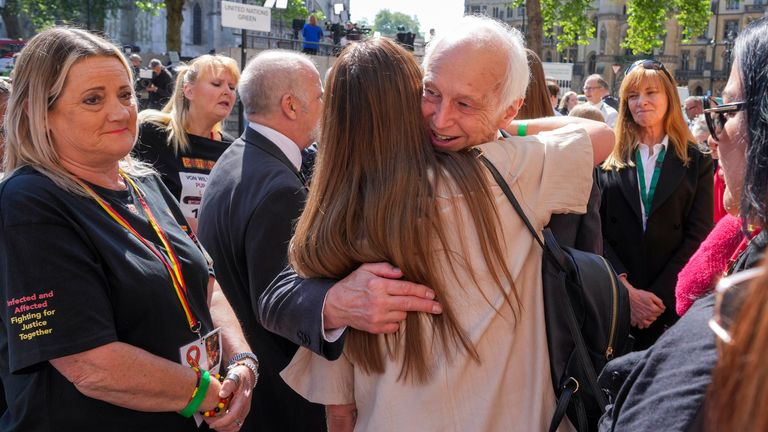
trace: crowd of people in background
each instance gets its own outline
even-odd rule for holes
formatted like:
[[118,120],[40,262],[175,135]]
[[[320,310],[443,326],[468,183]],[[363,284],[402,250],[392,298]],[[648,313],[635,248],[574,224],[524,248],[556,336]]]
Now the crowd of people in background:
[[[0,370],[3,431],[53,430],[386,431],[392,430],[577,431],[573,418],[549,424],[560,409],[550,373],[542,271],[542,251],[504,191],[507,182],[537,232],[549,227],[560,245],[605,257],[629,300],[632,352],[609,361],[597,380],[608,398],[604,415],[588,427],[599,431],[693,431],[768,430],[768,376],[761,362],[768,353],[768,260],[768,102],[768,18],[751,22],[735,40],[729,80],[720,95],[680,98],[675,79],[663,62],[643,58],[627,66],[616,98],[600,74],[584,79],[583,97],[547,78],[538,54],[525,48],[520,32],[488,17],[466,16],[451,32],[431,34],[422,63],[394,40],[376,38],[348,43],[323,80],[310,55],[316,55],[324,34],[313,15],[303,27],[303,52],[267,49],[241,66],[224,55],[203,55],[170,70],[160,60],[125,54],[101,36],[70,27],[53,27],[32,38],[17,59],[12,85],[0,80],[2,179],[0,186],[0,292],[6,305],[0,312]],[[247,122],[241,137],[230,136],[222,127],[240,97]],[[487,166],[496,167],[502,180],[493,177]]]

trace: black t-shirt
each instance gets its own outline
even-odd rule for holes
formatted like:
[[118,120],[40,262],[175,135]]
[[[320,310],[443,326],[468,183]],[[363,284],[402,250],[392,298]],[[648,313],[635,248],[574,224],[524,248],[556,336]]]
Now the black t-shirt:
[[199,208],[203,193],[208,181],[209,175],[215,163],[231,143],[233,139],[227,135],[222,134],[223,141],[218,141],[203,137],[187,134],[189,141],[189,151],[176,155],[167,142],[167,133],[164,128],[148,122],[141,125],[139,132],[139,138],[134,151],[136,157],[152,165],[160,174],[163,182],[177,200],[184,216],[197,219],[199,215]]
[[[155,413],[138,412],[86,397],[55,369],[48,360],[82,352],[117,341],[132,345],[176,363],[180,363],[179,348],[195,339],[164,265],[148,248],[111,218],[93,199],[65,192],[32,168],[27,167],[17,171],[0,185],[0,291],[5,306],[0,313],[0,370],[9,408],[0,420],[0,431],[129,431],[197,431],[194,421],[173,412]],[[183,219],[173,198],[154,175],[134,179],[154,215],[165,232],[180,262],[192,312],[201,321],[203,333],[213,328],[207,305],[208,264],[202,253],[179,224]],[[149,224],[133,190],[114,191],[92,186],[95,191],[160,251],[164,251],[156,234]],[[127,373],[141,379],[142,371],[138,369]]]

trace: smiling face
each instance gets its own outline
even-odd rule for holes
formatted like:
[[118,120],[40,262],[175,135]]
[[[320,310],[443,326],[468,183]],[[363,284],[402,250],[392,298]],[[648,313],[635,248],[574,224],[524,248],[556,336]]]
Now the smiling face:
[[185,84],[184,89],[185,98],[190,101],[190,111],[195,111],[195,115],[200,115],[213,121],[220,122],[230,114],[234,106],[236,97],[235,92],[237,81],[229,70],[223,67],[218,69],[204,68],[194,82]]
[[569,95],[568,99],[566,101],[566,107],[569,112],[577,105],[578,105],[578,99],[576,95]]
[[114,57],[95,56],[76,61],[69,71],[63,89],[48,113],[48,124],[54,148],[63,164],[72,164],[89,168],[96,168],[115,164],[131,151],[136,137],[136,124],[137,110],[130,76],[124,64]]
[[500,107],[500,91],[507,66],[505,58],[494,51],[473,47],[468,42],[450,47],[436,47],[425,73],[422,103],[422,111],[434,147],[446,150],[457,151],[467,147],[481,144],[495,139],[499,129],[505,127],[517,113],[519,102],[510,107]]
[[627,90],[626,95],[629,110],[635,123],[642,128],[654,128],[663,127],[668,108],[668,98],[663,87],[658,78],[645,77],[635,88]]

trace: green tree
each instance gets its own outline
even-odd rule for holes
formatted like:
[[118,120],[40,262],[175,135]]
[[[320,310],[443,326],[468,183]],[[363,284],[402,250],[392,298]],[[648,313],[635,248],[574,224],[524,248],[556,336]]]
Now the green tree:
[[[709,0],[627,0],[628,28],[627,37],[620,46],[632,50],[635,54],[652,52],[653,48],[661,47],[667,31],[666,22],[672,18],[676,18],[682,30],[684,43],[704,31],[708,25],[711,13]],[[586,45],[595,35],[595,28],[587,13],[593,1],[587,0],[514,0],[509,7],[520,7],[525,1],[527,18],[529,23],[526,36],[529,48],[541,54],[541,35],[556,39],[558,52],[576,44]],[[541,28],[537,27],[540,21]]]
[[[120,0],[61,0],[57,1],[39,0],[6,0],[2,13],[8,32],[9,36],[20,37],[21,33],[18,17],[21,13],[29,18],[35,30],[41,30],[56,24],[66,24],[82,26],[88,29],[103,31],[104,27],[104,22],[107,16],[120,5]],[[16,14],[15,19],[10,15]]]
[[376,15],[374,21],[373,30],[379,32],[384,35],[393,35],[398,32],[397,28],[401,26],[405,28],[405,30],[414,33],[418,33],[420,24],[416,16],[411,17],[401,12],[391,12],[387,9],[381,9]]

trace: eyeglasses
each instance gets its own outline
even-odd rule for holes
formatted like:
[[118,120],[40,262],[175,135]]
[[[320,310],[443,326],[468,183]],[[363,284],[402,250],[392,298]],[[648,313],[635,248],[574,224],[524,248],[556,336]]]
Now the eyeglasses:
[[731,330],[735,319],[741,307],[751,291],[752,282],[764,273],[763,268],[754,268],[749,270],[743,271],[721,279],[716,288],[715,293],[715,301],[713,317],[709,320],[708,324],[711,330],[725,343],[732,343],[732,337]]
[[603,88],[598,86],[592,87],[586,87],[586,86],[582,88],[585,92],[590,91],[599,90],[597,89]]
[[734,113],[744,110],[746,106],[746,102],[737,102],[720,105],[713,108],[706,109],[703,111],[705,115],[707,125],[711,135],[715,140],[719,140],[719,135],[722,131],[728,118],[725,114]]
[[648,59],[646,60],[639,60],[635,62],[626,69],[624,73],[625,76],[629,74],[634,68],[641,65],[644,69],[662,71],[668,78],[672,83],[676,83],[666,68],[663,63],[655,60]]

